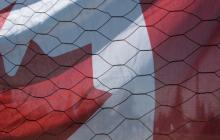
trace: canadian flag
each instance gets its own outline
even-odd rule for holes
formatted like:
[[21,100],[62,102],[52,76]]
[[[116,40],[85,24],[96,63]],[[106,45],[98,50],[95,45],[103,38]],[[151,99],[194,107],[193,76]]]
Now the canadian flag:
[[85,0],[2,0],[0,4],[0,140],[6,140],[36,140],[127,140],[220,140],[220,118],[220,100],[219,89],[220,85],[219,72],[220,67],[218,63],[220,36],[219,12],[220,1],[216,0],[97,0],[90,1]]

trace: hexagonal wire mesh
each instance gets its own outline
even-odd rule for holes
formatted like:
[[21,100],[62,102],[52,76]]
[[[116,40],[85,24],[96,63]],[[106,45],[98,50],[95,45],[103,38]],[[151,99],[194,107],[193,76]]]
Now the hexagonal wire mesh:
[[209,1],[201,0],[140,0],[95,0],[91,1],[81,0],[19,0],[15,2],[8,0],[3,0],[0,4],[0,66],[0,139],[51,139],[108,140],[144,140],[148,139],[161,140],[175,139],[188,140],[219,140],[219,115],[220,110],[219,91],[220,87],[218,57],[220,53],[219,48],[219,10],[220,3],[216,0]]

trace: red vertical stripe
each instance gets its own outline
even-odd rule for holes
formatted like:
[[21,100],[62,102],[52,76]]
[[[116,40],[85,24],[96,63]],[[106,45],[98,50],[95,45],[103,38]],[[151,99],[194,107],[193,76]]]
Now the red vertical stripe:
[[219,140],[220,138],[220,100],[219,96],[220,78],[220,65],[219,61],[220,51],[219,47],[220,39],[220,26],[219,19],[220,15],[219,11],[220,7],[220,1],[216,0],[162,0],[154,1],[142,0],[143,10],[154,54],[155,69],[155,78],[165,84],[165,86],[161,88],[156,84],[156,99],[158,106],[155,112],[154,135],[154,140]]

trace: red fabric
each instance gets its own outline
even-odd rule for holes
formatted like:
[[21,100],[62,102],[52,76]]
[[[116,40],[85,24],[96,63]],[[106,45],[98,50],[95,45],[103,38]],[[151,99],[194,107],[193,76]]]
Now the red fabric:
[[[154,54],[156,86],[155,94],[156,94],[157,107],[155,111],[154,130],[154,140],[220,140],[220,100],[219,92],[220,82],[219,73],[220,65],[219,61],[220,51],[219,47],[220,39],[220,26],[219,19],[220,15],[219,11],[220,7],[220,0],[156,0],[154,1],[142,0],[143,10]],[[160,87],[162,83],[164,86]]]

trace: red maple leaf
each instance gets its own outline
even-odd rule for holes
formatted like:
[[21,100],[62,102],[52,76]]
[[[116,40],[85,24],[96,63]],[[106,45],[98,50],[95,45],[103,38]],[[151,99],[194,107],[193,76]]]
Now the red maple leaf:
[[[37,139],[35,138],[44,139],[58,139],[60,140],[68,138],[75,131],[93,114],[97,111],[104,102],[109,98],[110,94],[95,88],[93,84],[92,57],[91,53],[92,49],[91,45],[86,46],[59,56],[51,58],[41,50],[37,43],[30,41],[28,50],[25,55],[23,60],[15,76],[8,76],[4,69],[2,58],[0,56],[0,135],[0,139]],[[0,11],[0,28],[2,27],[14,4],[11,5]]]

